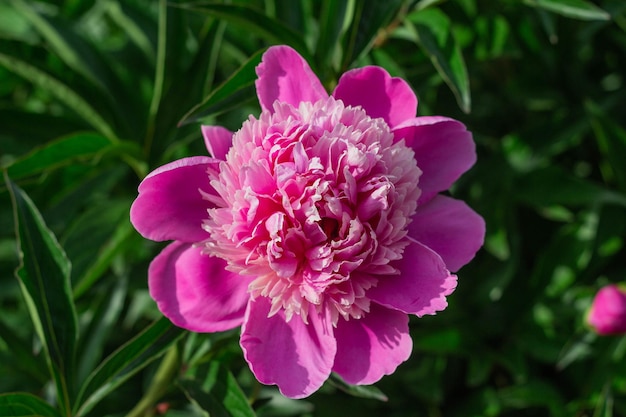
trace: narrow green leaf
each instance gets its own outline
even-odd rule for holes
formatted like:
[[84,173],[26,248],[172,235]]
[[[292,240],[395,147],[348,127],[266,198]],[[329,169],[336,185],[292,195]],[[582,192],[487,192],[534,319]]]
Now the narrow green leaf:
[[610,20],[611,17],[609,13],[592,3],[585,0],[524,0],[524,3],[532,7],[540,8],[546,10],[568,17],[583,20]]
[[75,354],[77,335],[77,321],[75,309],[70,289],[70,264],[62,248],[54,235],[47,227],[41,215],[29,197],[5,175],[5,181],[11,195],[19,250],[20,266],[16,272],[33,321],[47,356],[52,375],[56,382],[58,399],[62,407],[68,408],[73,383]]
[[131,377],[164,353],[170,345],[177,341],[184,333],[183,329],[173,326],[168,319],[162,318],[143,331],[112,354],[96,369],[92,372],[83,386],[76,402],[74,415],[82,416],[88,413],[94,406]]
[[208,413],[212,417],[253,417],[256,415],[233,375],[217,361],[212,361],[209,366],[207,377],[203,382],[193,379],[184,379],[178,382],[180,386],[188,398]]
[[28,154],[14,161],[8,168],[9,176],[13,178],[20,178],[36,174],[65,165],[77,160],[83,160],[91,158],[100,153],[107,147],[111,145],[111,141],[100,134],[87,132],[72,135],[51,141],[33,150]]
[[352,385],[347,383],[340,377],[336,374],[332,373],[328,381],[334,386],[352,396],[361,398],[372,399],[385,402],[388,401],[388,397],[381,390],[376,387],[372,385]]
[[196,121],[200,118],[220,113],[239,105],[244,101],[251,100],[255,97],[256,92],[254,84],[257,77],[255,70],[256,66],[261,62],[261,57],[265,50],[263,49],[255,54],[246,62],[227,80],[217,88],[199,104],[192,108],[179,122],[179,126]]
[[604,157],[604,161],[600,162],[600,168],[604,176],[605,180],[617,183],[622,191],[626,192],[626,167],[624,162],[626,161],[626,130],[613,120],[610,119],[600,107],[590,101],[586,103],[587,110],[590,114],[592,128],[599,148]]
[[98,131],[111,140],[117,140],[112,128],[98,113],[92,106],[69,87],[47,73],[24,61],[15,57],[0,53],[0,64],[12,72],[22,77],[57,97],[63,103],[73,110]]
[[[324,0],[321,7],[319,35],[315,53],[320,69],[333,68],[337,70],[340,63],[339,48],[341,44],[340,39],[347,28],[346,23],[353,13],[354,7],[354,0],[346,1]],[[326,81],[324,76],[322,81]]]
[[59,412],[50,405],[40,398],[28,393],[17,392],[15,393],[0,394],[0,416],[7,417],[60,417]]
[[206,2],[196,2],[178,6],[193,12],[203,12],[237,25],[250,32],[265,38],[273,43],[284,44],[290,45],[300,53],[305,59],[310,60],[310,54],[308,48],[303,40],[301,35],[279,21],[271,18],[255,8],[241,5],[234,5]]
[[460,108],[468,114],[471,110],[471,100],[468,74],[461,50],[454,37],[450,20],[445,14],[438,9],[427,9],[417,12],[411,13],[408,17],[407,23],[414,29],[418,44],[422,47],[441,76],[453,93]]
[[126,33],[131,41],[136,44],[139,49],[152,61],[155,59],[156,51],[149,37],[142,26],[139,23],[139,18],[133,13],[132,9],[128,8],[125,4],[118,1],[110,1],[106,3],[106,10],[109,16],[120,28],[124,28],[125,33]]
[[28,375],[42,384],[49,380],[49,376],[47,370],[47,366],[41,355],[33,355],[32,342],[28,343],[20,338],[12,329],[0,320],[0,340],[4,342],[9,360],[5,361],[7,367],[14,369],[19,373]]

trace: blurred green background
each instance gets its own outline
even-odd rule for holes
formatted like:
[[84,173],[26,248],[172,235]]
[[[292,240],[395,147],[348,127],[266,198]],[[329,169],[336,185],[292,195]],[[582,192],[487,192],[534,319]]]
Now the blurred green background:
[[[626,337],[598,337],[585,326],[585,314],[599,286],[626,280],[626,3],[622,0],[420,0],[263,0],[208,2],[129,0],[0,0],[0,163],[5,174],[0,190],[0,416],[242,416],[626,416]],[[163,319],[147,293],[146,266],[163,245],[143,240],[129,224],[128,212],[139,182],[151,169],[180,157],[205,154],[199,124],[219,124],[236,131],[249,114],[259,114],[254,88],[254,69],[263,50],[271,44],[290,44],[307,59],[330,91],[344,70],[374,63],[407,80],[419,96],[419,115],[446,115],[464,122],[474,134],[479,162],[450,191],[484,216],[488,227],[485,245],[473,262],[459,271],[459,285],[443,313],[410,321],[415,348],[409,361],[371,388],[354,388],[334,379],[309,398],[298,401],[282,398],[274,388],[258,385],[243,360],[236,331],[212,335],[183,333]],[[20,261],[17,248],[23,256],[18,280],[14,273]]]

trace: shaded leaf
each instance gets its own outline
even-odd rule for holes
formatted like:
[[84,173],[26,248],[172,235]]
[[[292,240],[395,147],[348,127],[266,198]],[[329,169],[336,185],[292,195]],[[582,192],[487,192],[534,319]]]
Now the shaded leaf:
[[585,20],[610,20],[611,15],[591,2],[584,0],[524,0],[524,3],[530,6],[539,8],[553,12],[567,17]]
[[459,46],[454,37],[450,20],[445,14],[438,9],[427,9],[409,14],[408,22],[414,29],[417,41],[427,54],[440,75],[452,91],[460,108],[468,114],[471,109],[471,100],[469,82],[466,66]]
[[0,415],[4,417],[60,417],[59,412],[50,405],[40,398],[28,393],[19,393],[0,394]]
[[254,83],[257,77],[255,70],[256,66],[261,62],[261,58],[265,50],[261,50],[255,54],[236,72],[227,80],[206,97],[204,101],[191,109],[179,122],[179,126],[185,124],[197,121],[198,119],[223,112],[234,107],[239,106],[245,101],[251,100],[256,97],[256,91]]
[[161,318],[134,338],[114,352],[96,369],[90,375],[81,390],[75,405],[75,415],[86,415],[94,406],[131,377],[164,353],[170,345],[177,341],[184,333],[183,329],[173,326],[167,318]]
[[591,116],[591,123],[595,137],[599,148],[606,160],[601,163],[600,168],[605,178],[608,182],[615,181],[619,186],[621,190],[626,192],[626,130],[617,123],[609,118],[598,106],[591,102],[588,102],[586,107]]
[[355,397],[373,399],[386,402],[388,399],[387,395],[386,395],[376,387],[372,385],[352,385],[347,383],[340,377],[333,372],[328,380],[328,382],[342,391]]
[[29,197],[5,175],[5,180],[9,189],[14,209],[14,214],[19,251],[20,265],[16,272],[36,330],[42,342],[49,361],[49,365],[57,388],[58,401],[65,407],[69,407],[69,396],[72,389],[77,332],[77,319],[70,288],[70,264],[62,248],[54,235],[47,227],[41,215]]

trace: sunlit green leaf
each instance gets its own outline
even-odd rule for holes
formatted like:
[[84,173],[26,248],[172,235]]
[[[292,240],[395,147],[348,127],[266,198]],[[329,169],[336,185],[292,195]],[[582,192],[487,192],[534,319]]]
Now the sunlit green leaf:
[[0,415],[4,417],[60,417],[61,415],[57,410],[40,398],[28,393],[19,393],[14,393],[0,394]]
[[408,21],[415,32],[417,41],[428,55],[440,75],[452,91],[460,107],[464,112],[469,113],[471,109],[471,100],[468,74],[461,50],[454,37],[450,20],[445,14],[438,9],[428,9],[409,14]]
[[185,333],[182,329],[172,325],[168,319],[163,318],[153,324],[108,357],[98,368],[93,371],[83,386],[80,392],[74,408],[76,415],[84,415],[108,395],[131,377],[164,353],[170,345],[178,340]]
[[605,11],[591,2],[584,0],[524,0],[524,3],[530,6],[544,9],[567,17],[585,20],[610,20],[610,15]]
[[5,179],[11,194],[20,256],[20,264],[17,275],[35,327],[47,354],[52,375],[56,382],[58,401],[66,410],[69,406],[69,397],[72,389],[77,332],[77,319],[70,287],[70,264],[62,248],[54,235],[47,227],[41,215],[30,198],[5,175]]

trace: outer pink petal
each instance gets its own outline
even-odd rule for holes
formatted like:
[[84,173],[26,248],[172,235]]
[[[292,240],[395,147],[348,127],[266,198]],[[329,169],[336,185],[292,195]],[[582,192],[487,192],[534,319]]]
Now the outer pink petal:
[[225,128],[220,126],[214,126],[202,125],[201,128],[207,150],[212,157],[221,160],[226,160],[226,155],[232,144],[232,140],[233,132],[232,132]]
[[208,217],[207,210],[214,205],[203,199],[199,190],[209,193],[216,194],[209,183],[208,169],[217,169],[218,160],[207,157],[192,157],[175,161],[159,168],[149,174],[139,185],[139,195],[133,203],[130,212],[130,219],[133,225],[145,238],[157,241],[172,240],[178,240],[186,242],[198,242],[210,237],[202,228],[203,220]]
[[432,117],[418,117],[407,121],[395,127],[394,132],[396,140],[405,139],[407,145],[414,149],[418,166],[423,172],[418,184],[422,192],[420,202],[426,202],[437,193],[446,190],[466,171],[475,163],[476,159],[475,145],[470,132],[466,130],[465,126],[456,120],[438,116]]
[[393,373],[399,364],[407,360],[411,353],[412,347],[412,341],[409,334],[408,316],[404,313],[381,306],[372,303],[370,312],[362,319],[345,321],[340,319],[334,334],[337,340],[337,353],[333,370],[339,374],[345,381],[351,384],[370,384],[374,383],[384,376]]
[[329,321],[326,317],[320,317],[312,307],[308,319],[308,325],[303,322],[299,316],[295,316],[287,322],[282,312],[268,318],[271,304],[267,298],[260,297],[250,302],[242,328],[241,343],[246,361],[259,381],[265,384],[276,384],[283,395],[293,398],[303,398],[317,390],[330,375],[336,351],[336,344]]
[[409,236],[431,248],[441,256],[449,270],[456,271],[471,260],[483,244],[485,233],[485,223],[481,216],[468,207],[464,202],[440,195],[438,195],[418,208],[409,227]]
[[415,117],[417,110],[417,99],[412,89],[403,79],[390,76],[383,68],[372,66],[368,66],[351,70],[342,75],[334,92],[333,97],[340,99],[347,105],[363,107],[369,116],[374,118],[382,117],[392,128],[407,120]]
[[148,279],[150,294],[155,300],[161,312],[176,325],[197,332],[217,332],[234,328],[242,324],[249,296],[247,290],[250,279],[225,270],[226,263],[222,259],[203,254],[199,248],[187,243],[175,242],[166,247],[152,262],[148,271]]
[[432,250],[418,242],[413,242],[405,248],[402,260],[395,264],[401,271],[400,275],[394,275],[381,278],[376,286],[368,291],[368,295],[372,301],[403,312],[420,316],[428,314],[433,314],[446,308],[447,306],[446,296],[453,292],[456,286],[456,276],[449,273],[441,257]]
[[287,46],[273,46],[268,49],[263,56],[262,61],[256,68],[258,78],[255,83],[258,97],[263,110],[271,110],[275,100],[289,103],[297,107],[300,102],[314,102],[329,97],[318,78],[313,72],[307,62],[293,49]]

